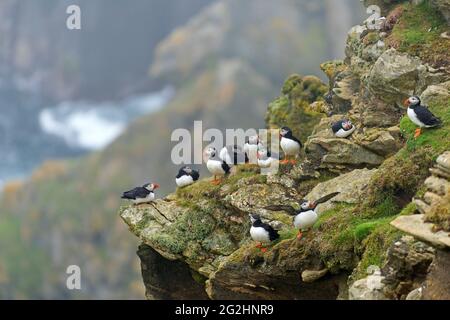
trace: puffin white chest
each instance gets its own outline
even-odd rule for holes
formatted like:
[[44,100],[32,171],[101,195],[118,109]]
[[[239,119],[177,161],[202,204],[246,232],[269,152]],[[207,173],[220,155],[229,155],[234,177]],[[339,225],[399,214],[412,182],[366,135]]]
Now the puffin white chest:
[[222,167],[222,162],[217,160],[211,160],[211,159],[207,161],[207,168],[211,174],[216,175],[225,175],[225,172]]
[[413,123],[420,127],[425,127],[426,125],[418,119],[418,118],[415,112],[412,108],[408,108],[407,113],[408,116]]
[[266,158],[268,159],[258,159],[258,166],[262,168],[268,168],[272,166],[272,163],[276,160],[270,157]]
[[269,234],[264,228],[260,227],[254,227],[252,226],[250,230],[250,234],[252,238],[254,241],[263,242],[270,242],[270,239]]
[[280,145],[282,149],[286,155],[291,156],[297,155],[300,151],[300,144],[297,142],[293,140],[286,138],[282,137],[280,143]]
[[148,203],[154,200],[155,198],[155,194],[152,192],[150,192],[148,196],[144,198],[137,198],[134,200],[131,201],[135,204],[139,204]]
[[244,151],[246,152],[250,163],[255,164],[257,163],[257,157],[258,149],[258,145],[248,144],[247,143],[244,147]]
[[348,137],[355,131],[356,127],[354,126],[349,130],[347,131],[343,129],[341,129],[335,133],[336,136],[340,138],[346,138]]
[[294,221],[294,225],[297,229],[304,230],[311,228],[316,222],[318,220],[318,216],[317,214],[314,210],[310,210],[308,211],[302,212],[296,216],[295,215]]
[[192,176],[188,175],[184,175],[179,178],[176,178],[176,183],[178,187],[184,187],[190,185],[194,183]]

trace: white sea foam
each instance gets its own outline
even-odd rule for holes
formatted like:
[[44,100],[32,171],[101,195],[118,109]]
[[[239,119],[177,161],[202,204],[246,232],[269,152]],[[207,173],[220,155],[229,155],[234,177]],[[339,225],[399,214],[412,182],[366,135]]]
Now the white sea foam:
[[55,107],[45,109],[40,113],[39,118],[40,125],[43,131],[49,134],[57,136],[63,139],[69,146],[93,150],[99,150],[104,148],[117,138],[125,129],[129,122],[140,116],[154,112],[166,105],[173,95],[174,91],[170,86],[159,92],[131,97],[118,103],[114,102],[94,103],[83,101],[67,101],[62,103]]

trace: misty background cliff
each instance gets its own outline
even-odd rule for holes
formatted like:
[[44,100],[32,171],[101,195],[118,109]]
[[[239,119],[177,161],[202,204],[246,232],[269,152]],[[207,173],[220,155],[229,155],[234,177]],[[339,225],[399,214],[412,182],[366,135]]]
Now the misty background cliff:
[[[175,188],[172,177],[177,169],[169,161],[171,148],[170,133],[177,128],[191,129],[194,120],[203,120],[205,128],[258,128],[262,126],[267,104],[275,97],[282,82],[290,73],[310,74],[322,77],[319,65],[322,61],[342,57],[347,30],[364,16],[363,7],[358,0],[322,1],[290,0],[275,1],[201,0],[108,1],[4,0],[0,5],[0,181],[4,186],[0,203],[0,298],[144,298],[137,258],[132,254],[137,244],[115,213],[121,201],[118,196],[123,189],[153,180],[161,183],[163,194]],[[65,28],[66,6],[79,3],[82,11],[82,31],[70,31]],[[65,288],[66,269],[69,264],[80,265],[82,272],[82,291],[70,291]]]

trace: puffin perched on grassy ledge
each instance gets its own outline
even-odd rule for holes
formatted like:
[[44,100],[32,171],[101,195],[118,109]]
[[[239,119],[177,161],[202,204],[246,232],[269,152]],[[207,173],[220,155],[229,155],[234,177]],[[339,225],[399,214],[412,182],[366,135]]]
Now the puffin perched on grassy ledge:
[[226,161],[222,160],[217,153],[217,150],[213,147],[211,147],[207,149],[206,154],[208,158],[207,163],[207,167],[209,172],[213,175],[214,179],[213,178],[212,184],[217,185],[221,183],[221,180],[217,179],[217,175],[218,176],[222,177],[229,174],[231,170],[230,166],[228,165]]
[[303,146],[300,140],[295,137],[291,129],[287,127],[283,127],[280,131],[281,140],[280,141],[280,146],[283,151],[285,156],[284,160],[279,163],[286,164],[290,162],[291,164],[295,164],[297,160],[293,159],[289,160],[290,157],[295,157],[299,154],[301,149]]
[[263,247],[263,243],[266,244],[272,242],[276,240],[280,237],[277,230],[273,228],[268,224],[262,222],[260,216],[256,214],[249,214],[250,219],[252,224],[250,231],[251,238],[255,241],[260,243],[256,247],[261,249],[262,252],[266,252],[267,248]]
[[137,205],[151,202],[155,199],[155,195],[154,191],[160,187],[158,184],[154,183],[148,183],[141,187],[137,187],[129,191],[124,192],[122,196],[122,199],[130,200],[134,205]]
[[417,139],[420,135],[422,131],[422,128],[434,128],[438,127],[442,125],[442,121],[438,118],[425,106],[421,105],[421,99],[417,96],[413,96],[404,101],[404,106],[408,107],[407,114],[410,120],[419,127],[416,131],[414,137]]
[[177,176],[176,177],[176,183],[178,187],[182,188],[191,185],[195,182],[199,180],[200,175],[198,171],[192,169],[192,168],[188,166],[183,166],[179,171]]
[[285,211],[294,217],[293,223],[295,228],[299,230],[297,237],[300,241],[303,235],[303,232],[311,228],[317,221],[319,216],[316,211],[317,206],[330,200],[340,194],[340,192],[336,192],[327,195],[315,201],[302,200],[300,203],[300,209],[298,210],[288,205],[277,205],[269,206],[265,207],[266,210],[275,211]]

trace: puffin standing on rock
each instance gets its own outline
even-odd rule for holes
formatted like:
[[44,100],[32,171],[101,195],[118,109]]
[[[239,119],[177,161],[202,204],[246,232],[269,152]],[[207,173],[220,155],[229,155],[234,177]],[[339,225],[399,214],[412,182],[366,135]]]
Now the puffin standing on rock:
[[416,131],[414,137],[417,139],[420,135],[423,128],[432,128],[439,127],[442,123],[442,121],[434,115],[429,110],[426,106],[422,106],[420,98],[417,96],[413,96],[404,101],[404,103],[407,108],[408,106],[407,114],[410,120],[419,127]]
[[180,169],[177,176],[176,177],[176,182],[177,186],[181,188],[192,184],[198,180],[200,176],[198,171],[194,170],[188,166],[185,166]]
[[263,146],[260,141],[258,135],[254,136],[250,136],[244,146],[244,150],[246,157],[246,162],[250,163],[251,164],[257,164],[258,158],[258,150],[263,147]]
[[231,146],[226,146],[222,148],[219,154],[219,158],[227,164],[227,165],[232,166],[247,162],[248,161],[247,156],[241,149],[239,146],[235,145]]
[[264,148],[262,148],[258,150],[257,157],[257,162],[259,167],[262,168],[269,168],[277,161],[279,161],[279,155],[271,152]]
[[299,154],[302,147],[303,146],[300,140],[293,136],[292,130],[291,129],[287,127],[283,127],[280,131],[281,140],[280,141],[280,146],[283,151],[285,155],[285,156],[284,160],[279,163],[284,164],[286,164],[290,162],[291,164],[295,164],[297,160],[293,159],[289,161],[288,157],[295,157]]
[[296,209],[290,206],[284,205],[277,205],[265,207],[266,210],[275,211],[285,211],[294,217],[293,221],[295,228],[299,230],[297,237],[300,241],[303,235],[303,232],[309,229],[316,223],[318,219],[318,215],[316,209],[319,204],[324,203],[330,200],[340,194],[339,192],[336,192],[323,197],[315,201],[301,200],[300,210],[296,210]]
[[356,128],[352,123],[350,120],[346,120],[344,119],[333,124],[332,126],[332,130],[336,137],[341,138],[346,138],[350,136],[356,129]]
[[251,238],[255,241],[260,243],[256,247],[261,249],[262,252],[266,252],[267,248],[263,247],[263,243],[267,244],[276,240],[280,237],[277,230],[273,228],[268,224],[262,222],[260,216],[256,214],[249,214],[252,225],[250,231]]
[[210,173],[214,175],[214,179],[211,183],[215,185],[221,184],[219,183],[222,182],[215,177],[220,176],[222,177],[229,174],[231,169],[229,165],[223,160],[218,156],[217,151],[214,147],[211,147],[207,149],[206,154],[208,157],[207,163],[207,167]]
[[122,199],[130,200],[134,205],[137,205],[147,203],[151,203],[155,199],[155,195],[154,191],[160,187],[158,184],[154,183],[148,183],[141,187],[137,187],[132,190],[124,192],[122,196]]

